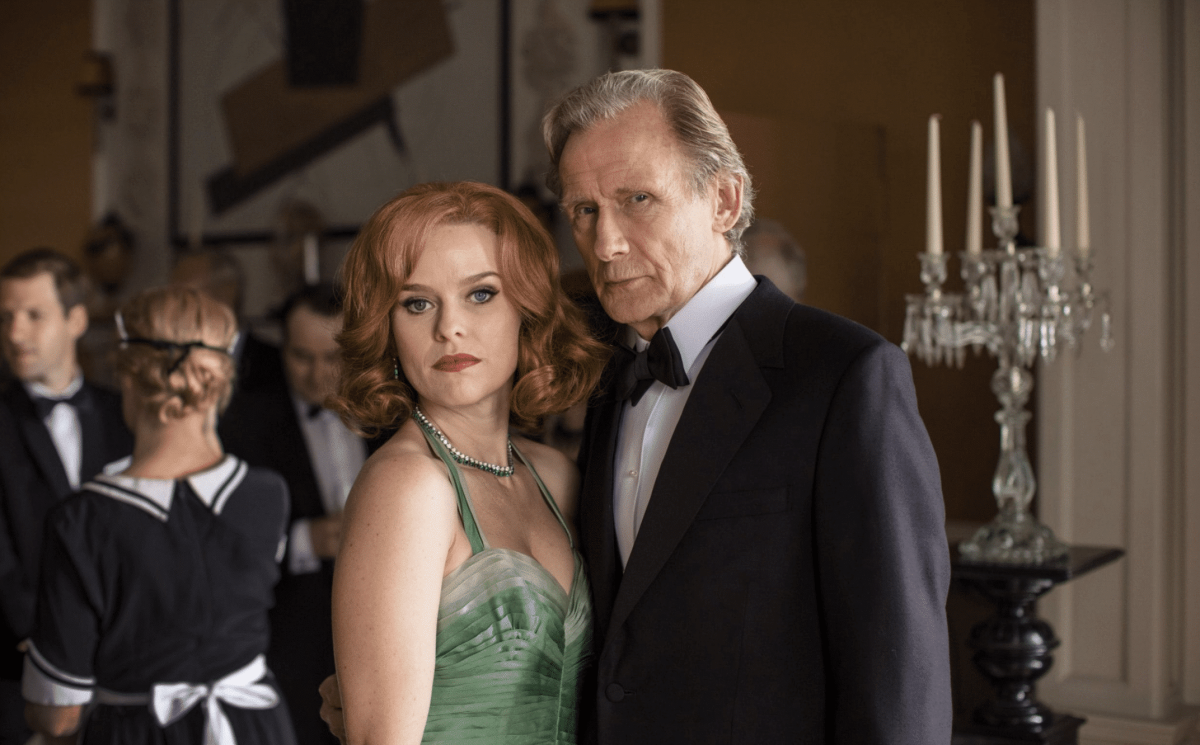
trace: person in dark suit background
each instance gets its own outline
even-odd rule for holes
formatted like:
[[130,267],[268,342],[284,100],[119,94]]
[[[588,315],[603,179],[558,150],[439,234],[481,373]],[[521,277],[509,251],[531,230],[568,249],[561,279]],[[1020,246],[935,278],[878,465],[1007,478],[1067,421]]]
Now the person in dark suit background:
[[300,290],[286,300],[281,313],[284,332],[282,358],[287,385],[248,391],[234,397],[218,428],[227,450],[253,465],[271,468],[284,476],[292,496],[291,524],[283,576],[276,590],[276,604],[271,613],[272,639],[267,658],[289,703],[300,743],[335,742],[319,719],[318,685],[334,669],[330,611],[333,561],[341,541],[342,509],[353,482],[368,453],[368,443],[348,430],[337,415],[322,405],[336,389],[341,354],[335,338],[342,325],[341,305],[331,284],[320,284]]
[[938,465],[918,410],[907,357],[875,333],[837,316],[797,304],[763,278],[751,276],[739,254],[740,235],[753,215],[751,177],[705,91],[684,74],[660,69],[609,73],[569,93],[545,117],[543,130],[552,161],[547,183],[559,197],[600,302],[617,327],[612,374],[593,402],[582,448],[581,536],[595,598],[597,655],[591,723],[583,738],[602,743],[946,743],[952,735],[946,602],[950,575]]
[[87,328],[85,278],[73,260],[50,248],[36,248],[18,255],[0,269],[0,347],[12,378],[0,394],[0,655],[0,744],[23,743],[30,735],[24,721],[24,703],[20,691],[22,657],[17,646],[31,633],[45,516],[55,503],[77,490],[80,484],[101,472],[104,466],[131,454],[132,438],[123,419],[119,394],[87,383],[84,379],[76,355],[76,344]]

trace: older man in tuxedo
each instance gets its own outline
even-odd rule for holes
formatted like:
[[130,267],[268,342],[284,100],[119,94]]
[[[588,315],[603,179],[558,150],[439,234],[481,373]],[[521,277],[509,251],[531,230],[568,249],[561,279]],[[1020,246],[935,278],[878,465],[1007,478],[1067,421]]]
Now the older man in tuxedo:
[[111,462],[130,454],[133,440],[123,421],[119,395],[85,382],[76,355],[76,344],[87,328],[84,279],[77,265],[64,255],[45,247],[19,254],[0,269],[0,347],[13,379],[0,394],[0,649],[0,744],[23,743],[29,735],[23,720],[24,703],[19,690],[22,657],[16,647],[32,630],[44,520],[48,510]]
[[752,217],[751,179],[724,124],[699,85],[677,71],[643,70],[608,74],[568,94],[545,116],[544,133],[551,157],[550,186],[558,194],[600,302],[617,327],[613,374],[593,406],[583,445],[580,530],[595,598],[597,656],[592,721],[584,735],[602,743],[945,743],[950,741],[951,711],[945,601],[950,581],[938,466],[917,408],[909,364],[898,348],[853,322],[793,302],[765,279],[751,276],[739,255],[740,234]]

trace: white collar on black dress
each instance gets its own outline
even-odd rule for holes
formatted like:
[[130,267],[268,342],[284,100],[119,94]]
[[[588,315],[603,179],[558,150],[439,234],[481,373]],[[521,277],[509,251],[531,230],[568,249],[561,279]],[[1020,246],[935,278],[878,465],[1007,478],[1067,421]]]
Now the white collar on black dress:
[[[100,493],[144,510],[163,521],[167,520],[177,480],[167,479],[139,478],[120,474],[101,474],[82,488]],[[216,514],[220,514],[231,495],[244,478],[248,469],[246,463],[228,453],[220,462],[209,468],[183,477],[202,502]]]

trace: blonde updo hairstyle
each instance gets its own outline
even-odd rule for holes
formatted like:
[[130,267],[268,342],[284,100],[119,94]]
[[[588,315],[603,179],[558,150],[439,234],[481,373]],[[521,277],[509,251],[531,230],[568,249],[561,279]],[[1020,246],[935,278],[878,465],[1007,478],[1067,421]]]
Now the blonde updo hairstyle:
[[233,344],[238,328],[235,315],[228,306],[199,291],[181,287],[163,287],[144,291],[125,303],[119,311],[123,329],[123,338],[116,355],[116,367],[119,377],[130,382],[145,411],[157,417],[179,418],[190,411],[206,411],[216,405],[218,413],[223,411],[231,396],[235,375],[235,364],[228,350]]

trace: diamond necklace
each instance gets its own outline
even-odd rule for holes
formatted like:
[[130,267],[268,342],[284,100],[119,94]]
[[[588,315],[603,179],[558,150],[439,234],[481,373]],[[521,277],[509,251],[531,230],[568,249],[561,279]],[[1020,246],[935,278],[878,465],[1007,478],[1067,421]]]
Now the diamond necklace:
[[439,440],[446,448],[452,457],[457,463],[487,472],[499,477],[507,477],[513,475],[515,468],[513,464],[513,448],[510,436],[507,445],[507,455],[508,463],[506,467],[478,460],[464,454],[452,445],[446,435],[423,414],[417,405],[413,406],[413,417],[422,429]]

